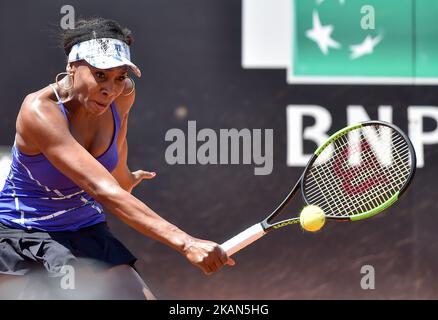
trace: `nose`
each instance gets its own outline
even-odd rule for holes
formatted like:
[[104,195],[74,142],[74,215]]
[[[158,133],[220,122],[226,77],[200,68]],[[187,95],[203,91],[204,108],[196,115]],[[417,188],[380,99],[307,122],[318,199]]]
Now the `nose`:
[[101,89],[101,93],[106,97],[114,98],[112,97],[115,96],[115,86],[113,82],[111,81],[106,81],[106,82],[102,84]]

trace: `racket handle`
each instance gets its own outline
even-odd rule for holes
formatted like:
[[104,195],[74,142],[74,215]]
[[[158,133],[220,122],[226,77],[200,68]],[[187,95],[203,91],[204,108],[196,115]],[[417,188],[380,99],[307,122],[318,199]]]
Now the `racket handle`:
[[262,223],[257,223],[225,242],[221,246],[227,254],[229,256],[230,256],[239,251],[250,244],[254,242],[266,234],[261,224]]

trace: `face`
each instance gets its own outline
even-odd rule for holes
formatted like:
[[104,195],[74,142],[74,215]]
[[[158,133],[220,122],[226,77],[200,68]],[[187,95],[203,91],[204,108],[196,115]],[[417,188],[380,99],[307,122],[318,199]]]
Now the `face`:
[[93,67],[84,61],[79,61],[71,64],[70,71],[73,71],[74,75],[74,81],[73,94],[78,101],[86,110],[86,111],[96,115],[100,115],[104,113],[111,104],[124,90],[127,77],[128,67],[124,66],[110,69],[98,69]]

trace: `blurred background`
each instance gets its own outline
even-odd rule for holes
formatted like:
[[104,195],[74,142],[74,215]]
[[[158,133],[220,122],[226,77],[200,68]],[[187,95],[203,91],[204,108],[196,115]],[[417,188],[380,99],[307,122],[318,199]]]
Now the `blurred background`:
[[[66,58],[55,37],[67,12],[60,9],[67,5],[73,6],[76,18],[98,16],[116,20],[133,31],[135,42],[131,49],[133,61],[142,69],[143,77],[136,80],[137,98],[130,115],[128,134],[130,168],[157,171],[157,177],[138,186],[133,193],[163,217],[192,235],[221,243],[266,216],[281,202],[302,172],[306,157],[318,145],[305,130],[317,128],[331,134],[349,123],[370,119],[391,121],[409,134],[416,147],[419,165],[413,184],[405,195],[382,215],[356,223],[329,223],[319,232],[312,234],[293,227],[272,233],[235,255],[236,266],[226,268],[211,276],[206,276],[175,251],[138,233],[108,213],[108,220],[113,233],[138,257],[137,268],[146,282],[159,299],[436,299],[438,295],[438,278],[435,274],[438,264],[438,210],[436,185],[438,154],[438,41],[438,2],[426,0],[375,1],[369,0],[219,0],[69,1],[60,0],[44,1],[0,1],[1,58],[3,75],[0,79],[0,173],[7,174],[9,153],[14,140],[15,120],[22,101],[26,95],[54,82],[56,74],[65,70]],[[187,135],[189,121],[196,121],[197,130],[208,128],[219,134],[219,129],[273,129],[273,165],[271,174],[254,175],[255,164],[182,164],[169,164],[164,154],[171,143],[164,138],[169,130],[179,128]],[[374,269],[374,289],[362,289],[366,266]],[[291,205],[291,214],[302,207],[302,202]]]

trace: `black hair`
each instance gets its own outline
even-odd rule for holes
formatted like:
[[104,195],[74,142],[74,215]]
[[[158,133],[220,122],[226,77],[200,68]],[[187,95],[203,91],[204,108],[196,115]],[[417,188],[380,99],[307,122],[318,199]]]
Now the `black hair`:
[[65,29],[61,31],[59,37],[61,46],[64,50],[66,55],[68,56],[72,48],[75,44],[97,38],[114,38],[125,42],[126,44],[131,45],[134,40],[131,31],[127,28],[121,27],[119,23],[113,20],[98,17],[94,18],[82,19],[76,21],[74,29]]

